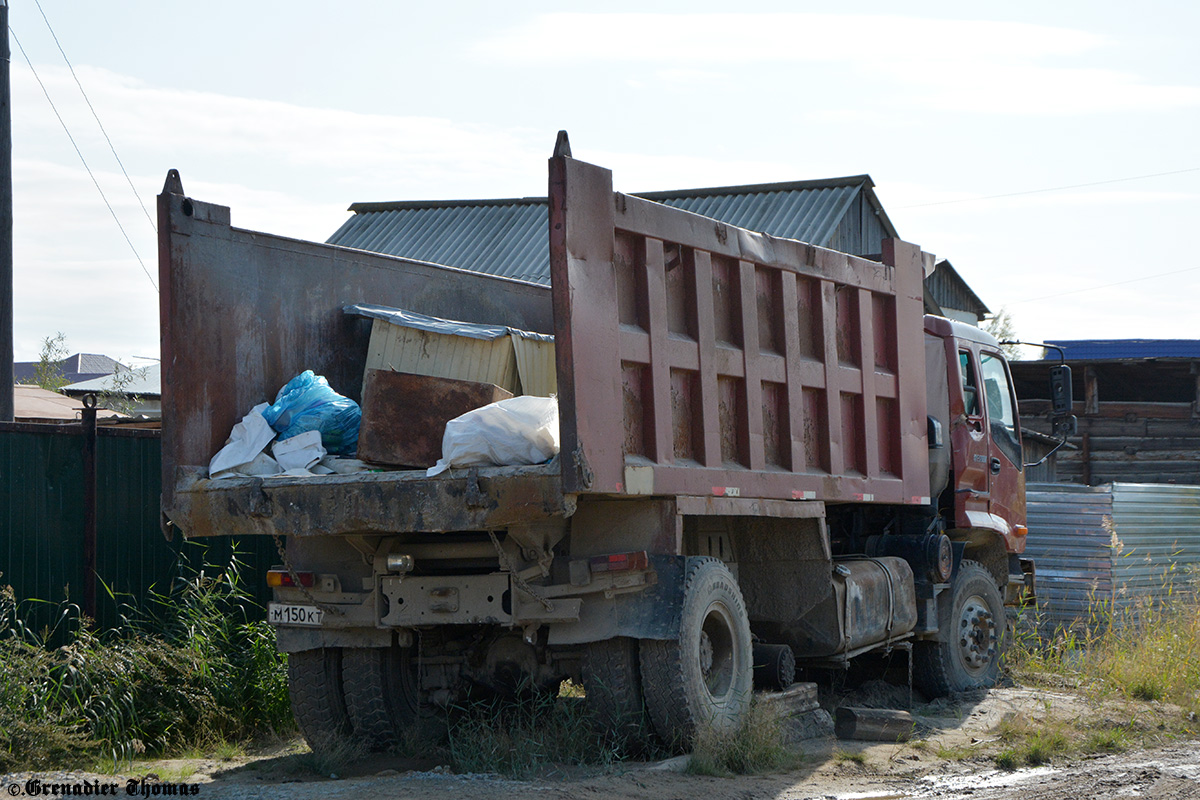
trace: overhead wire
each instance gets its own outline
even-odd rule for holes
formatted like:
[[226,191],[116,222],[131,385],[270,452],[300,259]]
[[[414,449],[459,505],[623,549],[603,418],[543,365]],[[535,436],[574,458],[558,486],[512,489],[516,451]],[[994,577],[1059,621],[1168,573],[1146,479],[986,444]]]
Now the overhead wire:
[[1147,275],[1106,284],[1068,290],[1054,294],[1019,300],[1006,305],[1016,305],[1041,301],[1078,293],[1114,287],[1199,270],[1200,266],[1195,266],[1182,269]]
[[34,0],[47,27],[88,107],[92,114],[114,157],[153,230],[157,235],[157,226],[133,183],[110,138],[77,75],[43,9],[40,4],[40,0]]
[[897,207],[897,210],[990,200],[1090,187],[1182,174],[1200,171],[1199,167],[1178,170],[1077,184],[977,197],[963,198]]
[[157,292],[159,288],[133,243],[87,162],[69,129],[54,103],[46,87],[28,55],[10,24],[9,32],[42,90],[54,113],[80,159],[84,167],[142,269]]

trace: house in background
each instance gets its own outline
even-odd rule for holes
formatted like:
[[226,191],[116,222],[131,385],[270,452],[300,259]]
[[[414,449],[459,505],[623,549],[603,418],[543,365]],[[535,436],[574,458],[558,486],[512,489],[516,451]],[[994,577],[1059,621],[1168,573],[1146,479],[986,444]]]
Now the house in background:
[[[73,398],[81,398],[87,394],[117,393],[129,399],[128,415],[136,417],[141,416],[157,419],[161,417],[161,365],[156,362],[143,367],[122,367],[120,371],[121,375],[112,374],[67,385],[61,389],[62,393]],[[126,372],[129,376],[124,378]]]
[[[332,244],[440,264],[549,286],[548,201],[543,197],[513,199],[355,203],[349,209],[353,214],[327,242]],[[793,239],[879,261],[884,238],[901,238],[876,196],[869,174],[830,179],[641,193],[640,197],[777,237]],[[978,325],[988,310],[948,261],[926,264],[925,311]]]
[[[105,355],[77,353],[58,362],[60,374],[68,384],[91,380],[114,374],[117,370],[124,369],[124,365]],[[15,384],[34,385],[39,361],[15,362],[13,366]]]
[[[1200,340],[1135,340],[1056,340],[1049,343],[1062,347],[1073,378],[1074,413],[1078,418],[1078,432],[1068,440],[1078,449],[1060,451],[1057,456],[1058,481],[1096,486],[1110,482],[1200,484]],[[1010,365],[1021,409],[1022,429],[1049,434],[1049,369],[1060,362],[1057,351],[1047,350],[1044,360],[1015,362]]]
[[[963,279],[948,260],[940,260],[936,265],[933,272],[925,278],[926,312],[937,314],[978,327],[992,313]],[[936,304],[936,308],[930,308],[931,301]]]

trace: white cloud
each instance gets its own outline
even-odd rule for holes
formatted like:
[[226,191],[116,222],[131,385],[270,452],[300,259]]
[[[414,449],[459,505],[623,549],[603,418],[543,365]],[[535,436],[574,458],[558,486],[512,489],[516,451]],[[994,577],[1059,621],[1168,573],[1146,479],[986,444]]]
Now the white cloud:
[[670,63],[673,68],[656,74],[665,86],[699,68],[774,65],[832,64],[879,85],[887,107],[908,107],[987,114],[1061,115],[1169,110],[1200,105],[1200,87],[1187,85],[1151,85],[1128,73],[1109,69],[1081,68],[1074,60],[1103,51],[1110,40],[1083,30],[1015,22],[922,19],[913,17],[791,13],[773,14],[728,13],[718,14],[559,13],[539,15],[478,43],[472,52],[479,58],[519,64],[650,63]]
[[1079,54],[1102,44],[1102,37],[1082,31],[1021,23],[939,20],[885,15],[874,16],[795,13],[765,13],[664,14],[646,13],[550,13],[536,16],[477,44],[473,51],[480,57],[518,62],[632,61],[678,63],[814,62],[829,61],[886,63],[897,59],[951,62],[966,58],[1002,57],[1017,58]]

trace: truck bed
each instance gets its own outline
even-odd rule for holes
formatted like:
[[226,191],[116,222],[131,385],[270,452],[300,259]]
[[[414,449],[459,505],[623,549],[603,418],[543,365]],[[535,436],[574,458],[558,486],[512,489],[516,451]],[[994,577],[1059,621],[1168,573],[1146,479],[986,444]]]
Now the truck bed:
[[270,534],[287,535],[359,535],[410,531],[433,532],[499,529],[552,517],[568,517],[574,512],[574,498],[562,492],[559,464],[556,460],[536,466],[485,467],[455,471],[454,475],[426,479],[424,470],[406,470],[306,477],[237,478],[208,479],[203,468],[183,470],[174,492],[175,512],[188,521],[189,536]]
[[[159,198],[163,379],[163,511],[188,536],[236,533],[330,534],[488,529],[548,516],[570,516],[580,495],[720,497],[792,502],[926,504],[929,500],[922,318],[922,252],[897,239],[882,243],[882,263],[757,233],[614,191],[610,171],[558,155],[550,160],[550,289],[482,274],[232,228],[229,209],[189,199],[173,171]],[[369,324],[342,314],[343,306],[361,302],[394,306],[430,315],[555,334],[562,452],[550,465],[424,478],[423,473],[395,472],[322,478],[208,481],[203,469],[241,416],[305,368],[326,376],[336,390],[358,400]]]

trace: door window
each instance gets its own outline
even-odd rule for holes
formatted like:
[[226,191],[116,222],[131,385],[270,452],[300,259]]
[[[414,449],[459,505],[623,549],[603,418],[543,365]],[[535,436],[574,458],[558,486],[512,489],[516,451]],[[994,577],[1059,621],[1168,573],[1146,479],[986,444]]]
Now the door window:
[[1020,441],[1016,425],[1015,407],[1004,361],[1000,356],[984,353],[981,356],[981,370],[992,439],[1016,466],[1020,471],[1023,461]]
[[960,368],[960,377],[965,413],[968,417],[981,416],[978,397],[977,382],[973,365],[969,351],[963,350],[959,352]]

